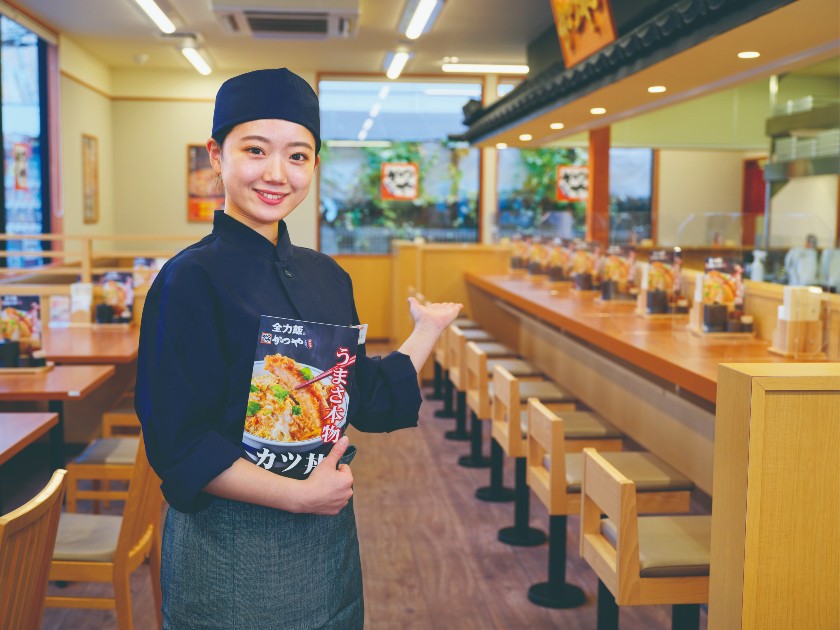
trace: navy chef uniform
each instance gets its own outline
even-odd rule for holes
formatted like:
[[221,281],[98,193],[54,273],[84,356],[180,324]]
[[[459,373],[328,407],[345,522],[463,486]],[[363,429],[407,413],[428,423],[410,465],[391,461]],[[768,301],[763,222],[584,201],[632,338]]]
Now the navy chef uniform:
[[[162,481],[162,490],[169,504],[163,542],[164,627],[176,628],[274,627],[279,628],[361,628],[363,620],[362,581],[352,501],[336,516],[291,513],[248,503],[228,500],[202,492],[203,487],[244,455],[241,442],[260,316],[265,315],[342,325],[359,324],[350,278],[330,257],[292,244],[285,223],[280,220],[277,246],[244,224],[217,210],[211,234],[167,261],[147,294],[142,319],[135,402],[150,463]],[[266,118],[289,120],[309,128],[320,146],[316,95],[302,79],[284,69],[249,73],[225,82],[217,96],[213,136],[218,141],[237,123]],[[416,425],[421,400],[415,370],[408,356],[395,352],[381,359],[366,357],[363,344],[358,349],[348,422],[361,431],[384,432]],[[350,446],[341,462],[348,463],[354,454]]]

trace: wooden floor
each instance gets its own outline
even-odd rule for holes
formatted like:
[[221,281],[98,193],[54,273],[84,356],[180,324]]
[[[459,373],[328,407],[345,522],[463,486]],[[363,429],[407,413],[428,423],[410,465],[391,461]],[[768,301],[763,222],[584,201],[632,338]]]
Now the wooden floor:
[[[422,408],[420,427],[384,435],[349,433],[360,452],[351,466],[356,480],[355,500],[365,582],[366,629],[379,630],[403,628],[430,629],[594,629],[596,621],[595,600],[596,578],[577,554],[578,518],[569,518],[568,555],[568,581],[583,587],[588,599],[582,608],[562,611],[544,609],[530,603],[526,596],[528,585],[547,579],[547,545],[534,548],[513,548],[497,541],[497,530],[513,523],[512,504],[486,504],[473,498],[474,490],[488,482],[488,471],[458,467],[457,458],[468,451],[468,443],[445,440],[443,435],[455,422],[432,417],[440,402],[425,401]],[[47,470],[27,464],[35,458],[16,460],[4,472],[4,500],[8,509],[24,501],[47,481]],[[42,629],[116,629],[115,617],[110,611],[46,609]],[[148,571],[142,566],[132,577],[135,627],[141,629],[156,627]],[[650,630],[670,627],[670,607],[621,608],[621,630]],[[61,589],[50,584],[50,593],[73,594],[107,594],[108,586],[73,584]],[[544,507],[532,495],[531,508],[532,525],[546,530],[549,521]],[[512,463],[506,461],[506,485],[513,483]],[[707,627],[704,612],[700,627]]]

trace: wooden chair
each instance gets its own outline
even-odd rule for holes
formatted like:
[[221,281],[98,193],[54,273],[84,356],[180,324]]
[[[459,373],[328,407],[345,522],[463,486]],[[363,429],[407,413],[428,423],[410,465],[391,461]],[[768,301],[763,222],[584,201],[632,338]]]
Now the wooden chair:
[[639,497],[636,483],[626,476],[602,454],[592,449],[584,449],[581,513],[580,553],[599,577],[598,608],[598,629],[618,628],[618,606],[673,604],[672,625],[673,630],[693,630],[699,628],[699,604],[708,602],[711,525],[711,516],[692,515],[639,517]]
[[[523,379],[542,380],[543,376],[539,370],[528,362],[516,357],[489,357],[480,344],[471,341],[466,343],[465,354],[465,382],[467,406],[472,415],[472,422],[479,427],[471,431],[471,456],[474,460],[483,459],[482,454],[481,425],[477,423],[491,420],[492,394],[492,374],[496,365],[502,366],[513,375]],[[502,477],[503,460],[497,453],[497,458],[490,461],[491,477],[490,486],[477,489],[476,497],[487,502],[505,502],[512,501],[514,497],[514,489],[504,487]]]
[[[480,329],[461,330],[458,326],[450,325],[447,330],[447,362],[449,373],[449,379],[456,393],[456,403],[455,407],[456,421],[456,429],[444,435],[447,439],[456,440],[469,440],[471,434],[466,430],[466,343],[474,341],[488,356],[516,358],[515,352],[506,346],[495,341],[492,335]],[[489,460],[482,459],[464,464],[470,467],[485,467],[489,465]],[[471,428],[480,432],[476,439],[480,439],[481,426],[476,421]]]
[[60,469],[54,472],[46,487],[27,503],[0,518],[0,628],[30,630],[40,628],[49,571],[65,487],[66,470]]
[[605,458],[626,471],[644,491],[638,493],[638,505],[641,512],[683,512],[688,510],[693,482],[651,454],[643,452],[622,452],[621,434],[606,421],[591,412],[554,412],[538,401],[529,401],[527,476],[529,486],[546,507],[550,517],[548,581],[532,585],[529,590],[529,600],[539,605],[554,608],[574,607],[584,602],[583,593],[578,587],[565,583],[567,515],[579,513],[582,470],[581,449],[590,447],[598,449]]
[[[133,396],[124,396],[102,416],[102,438],[94,439],[75,460],[67,465],[67,512],[76,512],[79,500],[93,500],[93,513],[99,513],[101,500],[107,508],[111,500],[126,501],[127,490],[119,488],[112,490],[111,481],[115,481],[127,483],[131,478],[140,432],[140,423],[133,406]],[[92,484],[91,489],[80,489],[79,485],[82,480],[90,480]]]
[[575,399],[570,393],[549,380],[525,380],[517,378],[502,366],[498,365],[494,367],[493,386],[491,459],[502,465],[503,453],[515,459],[515,473],[514,494],[515,510],[514,525],[499,531],[499,540],[507,544],[522,546],[533,546],[545,543],[546,537],[542,531],[529,526],[530,513],[529,494],[527,483],[527,409],[526,404],[529,398],[535,398],[557,411],[574,411],[576,407]]
[[113,584],[114,598],[59,596],[48,596],[45,603],[49,607],[115,609],[119,628],[125,630],[132,629],[132,616],[130,586],[130,574],[148,558],[159,623],[161,612],[160,569],[160,516],[162,503],[158,479],[150,467],[141,439],[136,452],[134,470],[130,483],[123,516],[66,513],[62,514],[49,575],[49,580],[77,582],[109,582]]

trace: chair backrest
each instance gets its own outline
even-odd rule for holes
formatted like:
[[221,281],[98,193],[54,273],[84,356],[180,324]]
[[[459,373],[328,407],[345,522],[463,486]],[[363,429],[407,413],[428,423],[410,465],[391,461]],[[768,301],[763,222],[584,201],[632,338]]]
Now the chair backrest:
[[466,343],[466,339],[461,329],[455,325],[450,325],[447,330],[447,339],[446,343],[447,359],[446,361],[449,372],[450,379],[455,387],[461,390],[463,389],[463,376],[464,350]]
[[158,479],[148,462],[142,438],[139,442],[132,476],[126,501],[117,547],[114,559],[115,564],[133,560],[139,555],[146,556],[160,523],[161,498]]
[[[581,555],[592,567],[600,579],[615,596],[617,601],[627,601],[639,594],[630,592],[639,587],[640,573],[638,530],[638,518],[635,483],[625,476],[594,449],[587,448],[583,450],[583,470],[581,494],[581,528],[580,543]],[[616,542],[614,546],[601,531],[601,514],[606,514],[616,527]]]
[[467,405],[482,419],[487,419],[489,415],[489,404],[487,362],[487,356],[475,342],[467,342],[465,346],[465,371],[463,382],[467,397]]
[[44,605],[49,572],[55,543],[65,487],[66,470],[60,469],[54,472],[47,486],[26,504],[0,518],[0,627],[28,629],[40,627]]
[[[568,500],[566,489],[566,469],[564,423],[562,419],[537,399],[531,398],[528,403],[528,432],[527,477],[529,486],[546,507],[550,515],[569,515]],[[546,468],[545,457],[550,455],[550,468]]]
[[494,436],[508,455],[512,457],[524,457],[524,442],[521,431],[519,380],[503,367],[498,365],[494,369],[493,377],[494,387],[494,399],[492,403],[492,417],[494,429]]

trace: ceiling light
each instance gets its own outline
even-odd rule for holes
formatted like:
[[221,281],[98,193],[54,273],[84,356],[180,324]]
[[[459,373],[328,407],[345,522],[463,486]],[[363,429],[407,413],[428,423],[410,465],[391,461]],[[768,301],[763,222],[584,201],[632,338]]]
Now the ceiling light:
[[760,57],[760,53],[753,51],[746,51],[742,52],[739,52],[737,56],[742,59],[752,59]]
[[411,56],[410,52],[401,51],[389,53],[391,55],[390,61],[386,61],[387,66],[386,75],[389,79],[393,80],[399,77]]
[[447,96],[470,97],[481,97],[481,92],[480,88],[476,87],[474,88],[429,88],[423,90],[423,94],[430,96]]
[[153,0],[135,0],[136,3],[163,33],[170,34],[176,31],[176,27]]
[[371,147],[372,148],[386,148],[390,147],[392,143],[390,141],[378,140],[373,140],[369,141],[363,140],[329,140],[324,142],[328,147],[337,148]]
[[560,130],[564,128],[565,127],[564,123],[563,123],[555,122],[557,123],[552,123],[549,125],[551,129],[556,130]]
[[655,86],[651,86],[646,90],[650,93],[663,93],[668,89],[664,86],[658,85]]
[[502,142],[496,144],[496,148],[500,150],[507,149],[508,147],[508,145],[506,143]]
[[522,134],[520,135],[519,136],[519,140],[524,142],[531,141],[534,137],[530,134]]
[[361,142],[365,140],[367,136],[367,131],[363,130],[359,130],[361,131],[357,134],[357,140]]
[[373,126],[374,122],[372,118],[367,118],[364,122],[361,128],[365,131],[369,131],[372,126]]
[[199,73],[205,76],[211,74],[212,70],[207,62],[195,48],[187,47],[181,49],[181,52]]
[[390,86],[388,85],[383,85],[380,90],[378,94],[378,98],[383,101],[389,94],[390,90]]
[[590,113],[594,115],[602,115],[606,113],[606,109],[602,107],[596,107],[590,109]]
[[460,73],[474,73],[479,74],[483,73],[492,74],[527,74],[529,70],[528,65],[494,64],[463,64],[443,63],[442,68],[443,72]]
[[369,118],[371,119],[375,118],[379,115],[381,108],[381,102],[377,101],[372,106],[369,112]]
[[[438,0],[419,0],[416,4],[410,20],[404,32],[408,39],[416,39],[427,30],[427,26],[431,26],[431,19],[438,6]],[[408,1],[406,8],[410,5],[414,3]]]

